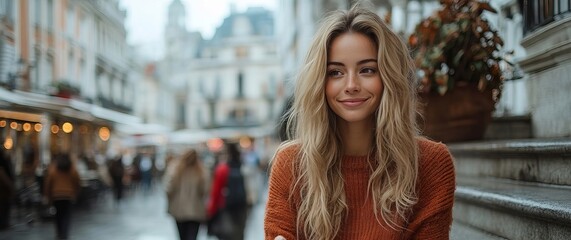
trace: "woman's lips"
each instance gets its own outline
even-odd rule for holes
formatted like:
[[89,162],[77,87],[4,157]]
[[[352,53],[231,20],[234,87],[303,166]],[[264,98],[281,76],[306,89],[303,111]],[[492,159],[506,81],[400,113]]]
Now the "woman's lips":
[[362,105],[368,99],[364,98],[361,98],[357,99],[350,99],[340,100],[339,102],[344,105],[348,107],[356,107]]

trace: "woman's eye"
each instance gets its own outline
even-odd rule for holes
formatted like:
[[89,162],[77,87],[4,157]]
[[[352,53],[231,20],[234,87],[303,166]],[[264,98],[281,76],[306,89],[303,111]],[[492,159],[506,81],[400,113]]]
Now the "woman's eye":
[[377,72],[378,71],[374,68],[365,68],[361,70],[361,73],[368,74],[373,74]]
[[342,74],[342,72],[338,70],[330,70],[328,73],[329,76],[341,76]]

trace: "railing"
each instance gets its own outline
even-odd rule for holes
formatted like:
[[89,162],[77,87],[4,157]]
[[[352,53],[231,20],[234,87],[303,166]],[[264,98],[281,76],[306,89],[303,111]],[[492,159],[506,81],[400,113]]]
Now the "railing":
[[540,27],[563,18],[571,16],[571,0],[520,0],[523,6],[524,22],[524,31],[526,35],[533,31]]
[[100,103],[101,107],[120,112],[124,113],[128,113],[128,114],[132,113],[132,109],[133,110],[131,106],[128,106],[121,103],[118,103],[111,99],[103,96],[102,95],[98,95],[98,99]]

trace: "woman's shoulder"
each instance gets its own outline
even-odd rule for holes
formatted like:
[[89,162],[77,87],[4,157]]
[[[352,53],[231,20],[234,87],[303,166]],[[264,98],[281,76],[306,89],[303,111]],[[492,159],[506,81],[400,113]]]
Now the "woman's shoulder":
[[272,169],[277,168],[282,169],[286,168],[286,169],[291,167],[293,162],[299,160],[300,149],[301,147],[299,143],[293,141],[289,141],[281,144],[276,151],[272,161],[271,160]]
[[444,154],[445,155],[449,155],[448,147],[443,143],[441,142],[436,142],[423,137],[419,137],[417,140],[419,148],[419,152],[421,157],[427,157]]
[[290,158],[295,157],[299,154],[301,146],[298,142],[292,141],[286,141],[288,142],[283,142],[278,148],[276,151],[276,157],[279,156],[288,157]]
[[437,174],[440,170],[449,169],[453,170],[454,166],[452,156],[447,147],[444,143],[438,142],[433,141],[425,138],[418,138],[419,150],[419,167],[420,171],[425,173],[425,174],[432,175],[431,173]]

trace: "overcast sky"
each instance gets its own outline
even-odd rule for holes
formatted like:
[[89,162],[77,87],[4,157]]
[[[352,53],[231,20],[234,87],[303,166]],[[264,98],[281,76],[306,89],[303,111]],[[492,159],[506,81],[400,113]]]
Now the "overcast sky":
[[[127,15],[125,23],[128,34],[128,43],[135,46],[139,47],[145,56],[155,59],[159,58],[163,52],[163,33],[166,22],[168,11],[168,6],[174,0],[119,0],[123,9],[127,10]],[[261,6],[274,11],[276,7],[276,0],[181,0],[186,8],[187,20],[186,25],[188,30],[201,32],[204,38],[210,38],[216,29],[230,12],[230,5],[234,3],[238,12],[244,11],[250,6]]]

